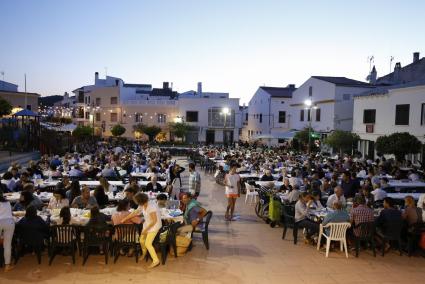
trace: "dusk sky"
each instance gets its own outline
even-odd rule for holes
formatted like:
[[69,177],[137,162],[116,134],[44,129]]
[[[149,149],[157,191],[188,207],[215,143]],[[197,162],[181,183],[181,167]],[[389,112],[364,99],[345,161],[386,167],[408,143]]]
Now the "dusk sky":
[[369,70],[368,56],[374,55],[379,77],[389,72],[391,55],[403,66],[412,63],[412,52],[418,51],[425,56],[425,17],[425,1],[251,1],[213,0],[209,1],[163,0],[141,1],[137,0],[105,1],[94,1],[0,0],[0,71],[4,72],[5,80],[19,85],[19,90],[24,91],[24,73],[27,73],[27,90],[45,95],[62,95],[65,91],[69,92],[81,86],[93,83],[94,72],[98,71],[103,79],[107,66],[107,74],[121,78],[127,83],[147,83],[160,88],[163,81],[173,82],[174,88],[181,92],[196,89],[197,81],[202,81],[205,91],[229,92],[232,97],[241,97],[241,103],[247,102],[259,86],[285,86],[293,82],[298,86],[313,75],[342,76],[364,81]]

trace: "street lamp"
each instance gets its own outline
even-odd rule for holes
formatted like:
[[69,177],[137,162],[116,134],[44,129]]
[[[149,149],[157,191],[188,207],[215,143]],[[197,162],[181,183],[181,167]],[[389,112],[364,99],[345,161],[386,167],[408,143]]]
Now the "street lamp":
[[227,116],[230,112],[230,109],[228,107],[224,107],[222,110],[221,114],[225,115],[224,116],[224,128],[226,128],[226,124]]
[[307,119],[309,119],[309,124],[308,141],[308,153],[310,156],[311,152],[311,138],[312,120],[312,109],[317,109],[317,107],[315,104],[313,107],[313,103],[311,99],[308,99],[304,101],[304,105],[305,105],[307,110],[309,111],[307,115]]

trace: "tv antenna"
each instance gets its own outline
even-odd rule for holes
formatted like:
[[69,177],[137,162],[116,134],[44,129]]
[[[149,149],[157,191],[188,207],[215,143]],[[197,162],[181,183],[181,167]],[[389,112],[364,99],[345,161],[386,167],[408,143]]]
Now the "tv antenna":
[[372,63],[374,63],[374,56],[372,55],[373,56],[368,56],[367,60],[369,63],[369,74],[371,71],[372,67]]
[[394,59],[394,57],[392,56],[390,56],[390,68],[389,73],[393,72],[392,71],[392,62]]

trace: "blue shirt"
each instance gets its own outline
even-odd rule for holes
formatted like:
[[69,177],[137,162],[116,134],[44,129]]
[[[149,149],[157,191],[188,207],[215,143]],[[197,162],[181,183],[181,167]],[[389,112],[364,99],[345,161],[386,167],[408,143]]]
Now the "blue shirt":
[[333,212],[331,212],[326,215],[322,223],[322,225],[327,225],[325,224],[331,223],[348,222],[350,219],[349,214],[344,210],[336,210]]

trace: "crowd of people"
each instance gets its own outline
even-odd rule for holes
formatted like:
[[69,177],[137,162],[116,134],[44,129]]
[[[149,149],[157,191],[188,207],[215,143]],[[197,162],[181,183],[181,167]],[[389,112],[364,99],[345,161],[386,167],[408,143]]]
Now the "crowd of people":
[[[59,210],[59,218],[54,225],[77,225],[71,213],[72,208],[90,210],[90,218],[86,226],[107,227],[122,224],[132,224],[141,225],[140,244],[143,258],[148,252],[152,260],[151,269],[160,263],[152,243],[166,220],[161,220],[160,209],[166,207],[170,199],[181,200],[180,208],[183,212],[183,220],[177,233],[188,237],[194,229],[203,222],[206,211],[196,199],[201,191],[201,180],[194,163],[189,163],[188,169],[189,175],[188,180],[189,186],[181,192],[182,179],[181,175],[186,169],[177,164],[168,151],[162,151],[157,147],[142,146],[137,143],[130,143],[117,145],[102,142],[93,147],[87,147],[88,152],[68,153],[61,157],[44,155],[39,161],[30,161],[26,167],[13,162],[9,169],[1,175],[0,192],[0,233],[3,239],[5,271],[14,268],[11,264],[12,237],[30,227],[37,236],[32,237],[49,240],[49,225],[53,224],[50,219],[46,220],[38,216],[45,211]],[[53,194],[48,202],[40,200],[40,181],[58,181],[51,190]],[[109,216],[104,215],[100,210],[107,207],[116,207],[116,212]],[[114,196],[121,191],[124,198],[111,202],[108,197],[111,192]],[[94,188],[79,183],[88,180],[98,181],[98,185]],[[19,200],[11,202],[6,198],[15,193],[19,193]],[[120,188],[112,184],[112,181],[123,181],[124,186]],[[145,179],[149,182],[144,186],[140,186],[138,180]],[[124,254],[133,255],[133,250],[119,252]],[[156,199],[152,200],[148,193],[155,193]]]
[[[234,211],[235,201],[241,191],[241,175],[247,173],[249,177],[244,180],[256,187],[256,180],[267,182],[265,186],[273,189],[275,194],[279,194],[286,203],[294,205],[296,225],[300,228],[304,228],[306,243],[317,243],[319,228],[319,224],[325,225],[332,222],[349,222],[353,225],[348,234],[352,236],[359,233],[359,223],[375,222],[377,239],[388,251],[390,245],[382,242],[382,238],[387,235],[393,223],[402,224],[402,237],[406,238],[406,234],[415,224],[422,224],[425,220],[425,184],[420,184],[416,187],[422,187],[422,193],[416,201],[411,195],[404,195],[403,200],[391,198],[386,190],[390,187],[389,182],[419,183],[424,181],[424,169],[421,164],[415,165],[410,161],[406,160],[400,161],[383,157],[374,160],[351,155],[335,156],[316,154],[309,155],[290,152],[283,148],[252,147],[248,145],[230,148],[212,148],[204,147],[199,152],[204,163],[215,163],[217,169],[214,175],[218,184],[224,185],[228,202],[225,219],[232,220]],[[311,213],[326,208],[331,209],[320,222],[311,217]],[[283,182],[277,188],[275,185],[277,181]]]

